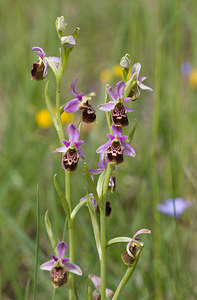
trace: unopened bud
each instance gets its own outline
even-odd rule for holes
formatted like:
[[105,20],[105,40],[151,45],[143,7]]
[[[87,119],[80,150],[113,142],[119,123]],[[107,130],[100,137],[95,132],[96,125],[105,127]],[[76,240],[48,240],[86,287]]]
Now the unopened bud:
[[76,42],[73,36],[72,35],[70,36],[65,36],[61,38],[61,44],[68,48],[73,48],[76,44]]
[[120,66],[123,68],[127,68],[128,70],[129,66],[129,61],[128,57],[124,56],[123,56],[120,61]]
[[64,31],[66,25],[65,20],[63,16],[60,16],[62,17],[58,17],[56,20],[56,22],[57,30],[58,30],[62,32]]

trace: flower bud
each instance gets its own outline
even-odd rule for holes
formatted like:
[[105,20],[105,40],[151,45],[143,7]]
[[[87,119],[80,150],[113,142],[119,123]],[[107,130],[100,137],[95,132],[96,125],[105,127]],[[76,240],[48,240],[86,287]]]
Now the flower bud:
[[120,61],[120,66],[123,68],[127,68],[128,70],[130,63],[128,58],[126,55],[122,57]]
[[63,32],[66,26],[65,20],[63,16],[59,17],[56,19],[56,24],[57,30]]
[[73,48],[76,44],[76,42],[73,36],[71,35],[69,36],[65,36],[61,38],[61,44],[66,47],[69,48]]
[[50,272],[51,276],[50,277],[52,283],[55,288],[61,287],[62,286],[68,282],[67,275],[67,271],[65,267],[64,267],[58,266],[60,267],[54,267]]

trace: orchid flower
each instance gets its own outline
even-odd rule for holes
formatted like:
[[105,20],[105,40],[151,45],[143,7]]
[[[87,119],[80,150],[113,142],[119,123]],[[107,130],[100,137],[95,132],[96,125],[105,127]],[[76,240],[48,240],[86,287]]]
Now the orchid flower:
[[127,244],[126,251],[123,253],[122,253],[121,257],[123,261],[126,265],[130,265],[134,262],[137,255],[139,251],[144,245],[142,242],[139,242],[139,238],[135,238],[139,235],[142,234],[149,234],[152,232],[148,229],[141,229],[137,231],[131,239],[131,241]]
[[60,58],[58,57],[47,57],[45,52],[42,48],[38,47],[34,47],[33,46],[32,51],[37,51],[38,57],[39,55],[38,63],[34,63],[31,71],[32,79],[41,80],[45,79],[47,75],[47,71],[49,64],[48,62],[50,61],[50,62],[54,63],[55,67],[58,69],[60,62]]
[[134,149],[128,143],[124,141],[129,136],[122,136],[122,129],[121,127],[112,125],[113,135],[109,134],[106,135],[109,137],[110,141],[107,142],[99,147],[96,151],[96,152],[100,154],[105,153],[107,154],[107,159],[108,163],[114,162],[118,164],[122,163],[124,160],[123,155],[127,155],[131,157],[135,157],[136,154]]
[[81,110],[83,110],[82,118],[85,123],[89,123],[94,122],[96,118],[96,114],[95,111],[91,105],[89,105],[88,101],[92,99],[93,96],[95,96],[95,93],[93,92],[84,96],[81,92],[80,94],[75,91],[75,85],[78,79],[76,79],[72,82],[71,89],[72,87],[72,92],[75,97],[75,98],[69,101],[64,107],[64,111],[67,113],[75,112],[80,109]]
[[132,77],[135,72],[136,74],[136,78],[135,78],[137,82],[133,89],[131,91],[129,95],[132,97],[132,100],[136,100],[140,95],[140,91],[139,88],[143,89],[144,90],[148,90],[153,91],[153,89],[147,86],[142,83],[146,78],[147,77],[139,77],[139,75],[141,68],[141,64],[139,63],[135,63],[132,68],[131,71],[130,79]]
[[116,94],[113,90],[112,87],[108,87],[107,92],[111,98],[112,100],[106,103],[99,105],[99,109],[103,111],[111,111],[111,115],[112,119],[114,125],[124,127],[124,126],[128,126],[129,122],[128,120],[127,113],[128,112],[135,111],[123,104],[131,100],[131,98],[129,97],[123,98],[123,94],[125,86],[125,84],[123,81],[119,81],[116,86]]
[[76,126],[71,123],[68,127],[69,139],[69,141],[65,140],[64,140],[61,142],[65,145],[63,147],[57,148],[56,147],[56,151],[53,152],[61,152],[63,153],[62,164],[62,168],[68,171],[72,171],[76,170],[78,163],[79,159],[81,158],[85,158],[84,152],[82,151],[80,147],[84,142],[83,140],[79,141],[79,132],[77,126]]
[[73,273],[77,275],[82,275],[82,271],[81,271],[80,267],[73,263],[69,263],[70,258],[64,258],[65,253],[67,249],[67,243],[66,243],[62,241],[57,244],[57,257],[53,255],[51,255],[52,259],[42,264],[40,267],[41,270],[50,271],[52,284],[55,288],[60,287],[65,284],[67,283],[67,273],[69,272]]

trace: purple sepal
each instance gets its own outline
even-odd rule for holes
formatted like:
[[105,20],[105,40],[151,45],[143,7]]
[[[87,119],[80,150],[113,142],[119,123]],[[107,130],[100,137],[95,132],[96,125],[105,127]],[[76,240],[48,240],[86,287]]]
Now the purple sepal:
[[112,87],[108,87],[107,92],[112,99],[112,100],[116,101],[118,97],[113,90]]
[[70,125],[69,123],[68,130],[69,136],[69,140],[70,142],[74,142],[78,141],[79,137],[79,132],[77,126],[76,126],[71,123]]
[[53,259],[51,260],[50,260],[42,264],[40,267],[41,270],[51,271],[51,270],[54,266],[54,259]]
[[115,102],[113,101],[109,101],[109,102],[99,105],[98,108],[103,111],[110,111],[114,108],[115,104]]
[[67,249],[67,243],[66,243],[62,241],[58,243],[57,248],[57,254],[58,258],[63,258]]
[[82,271],[79,266],[75,265],[77,264],[69,263],[65,262],[64,264],[66,267],[67,271],[81,276],[82,275]]
[[106,153],[107,152],[107,148],[111,145],[111,141],[107,141],[107,142],[99,147],[96,151],[96,153],[102,154],[100,153]]
[[79,79],[75,79],[72,83],[71,85],[72,91],[72,92],[77,99],[81,101],[83,96],[82,92],[81,94],[78,94],[75,90],[75,85],[78,80]]
[[75,112],[79,109],[79,105],[80,101],[77,99],[73,99],[71,100],[64,106],[64,110],[66,113],[70,113]]
[[135,157],[136,155],[136,153],[132,146],[127,143],[123,141],[122,142],[122,146],[124,147],[123,154],[128,156]]
[[121,98],[125,87],[125,83],[123,81],[119,81],[116,86],[116,89],[118,97]]

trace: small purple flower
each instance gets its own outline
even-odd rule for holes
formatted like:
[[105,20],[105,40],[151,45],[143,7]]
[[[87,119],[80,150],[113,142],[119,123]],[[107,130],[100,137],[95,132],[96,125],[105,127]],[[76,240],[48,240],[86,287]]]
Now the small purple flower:
[[[93,300],[97,300],[100,299],[100,293],[101,279],[97,276],[93,274],[92,275],[91,273],[90,278],[95,288],[95,290],[93,292],[92,297],[93,295]],[[107,299],[112,299],[112,298],[114,294],[115,293],[111,290],[107,288],[104,290],[106,291],[106,295]]]
[[44,263],[40,266],[40,269],[43,270],[50,271],[52,284],[55,288],[60,287],[65,284],[67,283],[67,273],[69,272],[73,273],[77,275],[82,275],[82,271],[81,271],[80,267],[75,264],[67,262],[71,259],[69,258],[64,258],[65,253],[67,248],[67,243],[66,243],[62,241],[57,244],[57,257],[53,255],[51,255],[52,259]]
[[70,113],[75,112],[80,109],[81,110],[83,110],[82,118],[85,123],[90,123],[94,122],[96,118],[96,114],[95,111],[91,105],[89,105],[88,101],[91,100],[92,97],[95,96],[95,93],[93,92],[88,95],[84,96],[82,93],[78,94],[75,90],[75,85],[78,79],[76,79],[72,82],[71,89],[72,87],[72,92],[75,97],[75,98],[71,100],[64,106],[64,110],[66,113]]
[[139,75],[141,68],[141,64],[139,63],[135,63],[132,68],[130,78],[132,77],[134,73],[138,73],[136,75],[136,80],[137,82],[133,89],[131,91],[129,95],[129,96],[133,98],[132,99],[133,101],[137,99],[140,95],[140,91],[139,88],[143,89],[144,90],[148,90],[153,91],[153,89],[141,83],[147,78],[145,77],[139,77]]
[[72,171],[76,170],[78,163],[79,159],[81,158],[85,158],[84,152],[82,151],[80,147],[84,142],[85,141],[79,141],[79,132],[77,126],[73,125],[74,124],[69,124],[68,129],[69,137],[69,141],[64,140],[61,142],[65,145],[63,147],[57,148],[56,147],[56,151],[53,152],[61,152],[63,153],[62,162],[62,168],[68,171]]
[[143,245],[143,243],[141,242],[139,242],[139,238],[135,238],[139,235],[142,234],[149,234],[152,232],[148,229],[141,229],[137,231],[131,239],[131,241],[127,244],[126,251],[123,253],[122,253],[121,257],[124,263],[124,264],[129,265],[133,264],[139,251]]
[[38,47],[34,47],[33,46],[32,51],[37,51],[38,57],[39,55],[38,63],[34,63],[31,71],[32,79],[41,80],[45,79],[47,75],[47,71],[49,64],[46,62],[49,61],[50,61],[55,64],[56,68],[58,69],[60,62],[60,58],[58,57],[46,57],[46,53],[45,52],[42,48]]
[[100,154],[105,153],[107,154],[107,162],[109,163],[113,162],[117,164],[119,164],[123,162],[124,161],[123,156],[123,154],[128,156],[135,157],[136,154],[134,149],[126,142],[124,140],[129,136],[122,136],[122,129],[121,127],[112,125],[113,135],[109,134],[106,135],[109,137],[110,141],[107,142],[99,147],[96,151],[96,152]]
[[[176,216],[176,218],[179,219],[180,215],[183,213],[186,208],[192,206],[192,203],[190,201],[186,201],[182,198],[175,198],[173,204],[173,199],[167,199],[163,204],[159,204],[157,207],[158,210],[164,214],[170,215],[172,218],[175,214]],[[174,203],[175,205],[175,212],[174,209]]]
[[99,109],[103,111],[111,111],[111,115],[112,119],[114,125],[124,127],[124,126],[128,126],[129,123],[127,115],[127,112],[134,111],[134,110],[126,106],[124,103],[129,101],[132,99],[130,97],[122,98],[125,86],[125,84],[123,81],[119,81],[116,86],[116,94],[110,86],[107,90],[107,91],[110,96],[112,100],[106,103],[99,105]]
[[185,77],[189,77],[190,73],[191,73],[192,67],[190,62],[184,62],[181,66],[181,71],[182,73]]

